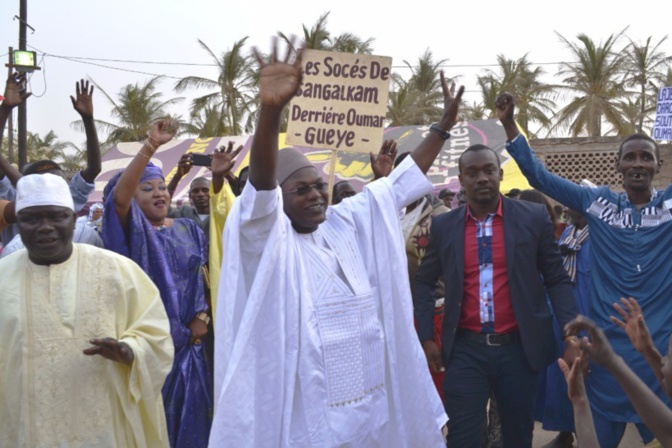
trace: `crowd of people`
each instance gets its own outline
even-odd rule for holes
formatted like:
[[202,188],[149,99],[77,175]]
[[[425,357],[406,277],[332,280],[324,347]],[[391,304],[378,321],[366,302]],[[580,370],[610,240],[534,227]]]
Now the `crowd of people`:
[[[507,149],[535,190],[499,192],[503,173],[498,154],[486,145],[470,145],[459,158],[460,192],[435,191],[426,176],[457,122],[462,94],[441,75],[444,113],[414,150],[398,154],[396,142],[388,139],[370,160],[374,178],[360,193],[347,181],[330,186],[299,149],[277,147],[283,111],[302,83],[301,52],[289,52],[281,59],[275,46],[267,58],[258,55],[259,115],[246,169],[232,174],[241,147],[223,146],[210,155],[212,179],[194,178],[189,189],[190,206],[172,207],[172,195],[192,166],[192,155],[184,154],[170,183],[151,161],[158,148],[173,139],[177,130],[172,120],[156,121],[130,164],[107,182],[102,200],[83,213],[102,163],[93,114],[93,87],[81,80],[71,101],[87,132],[87,166],[68,179],[58,164],[49,160],[32,161],[20,172],[0,155],[0,226],[3,248],[0,261],[0,446],[211,447],[531,447],[535,420],[559,434],[550,446],[618,447],[627,423],[635,423],[644,443],[672,447],[671,365],[663,354],[672,350],[672,310],[665,299],[672,286],[666,242],[672,238],[672,188],[658,192],[651,185],[662,164],[657,143],[641,133],[623,139],[614,168],[623,175],[623,192],[577,185],[547,171],[516,126],[514,97],[504,93],[497,98],[497,114],[507,138]],[[9,77],[0,109],[0,136],[12,109],[27,99],[24,74]]]

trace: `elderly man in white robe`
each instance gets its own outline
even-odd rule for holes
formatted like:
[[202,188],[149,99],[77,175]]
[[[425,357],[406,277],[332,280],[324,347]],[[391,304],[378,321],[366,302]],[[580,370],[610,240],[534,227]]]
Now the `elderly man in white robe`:
[[26,175],[18,181],[15,208],[20,233],[26,248],[0,260],[0,430],[0,446],[5,447],[166,447],[168,442],[161,389],[172,364],[173,349],[167,316],[157,289],[146,274],[132,261],[108,251],[88,245],[72,244],[75,225],[74,204],[66,183],[59,175]]
[[[249,181],[231,210],[224,232],[224,256],[218,303],[215,369],[215,413],[210,439],[210,447],[445,447],[441,429],[448,421],[413,326],[412,304],[398,210],[433,190],[424,173],[429,169],[455,124],[462,88],[454,99],[441,73],[445,102],[444,115],[416,150],[389,177],[370,183],[362,193],[345,199],[336,206],[328,207],[328,187],[319,173],[299,151],[290,147],[278,152],[278,136],[282,110],[298,90],[302,77],[300,55],[293,63],[279,62],[274,48],[269,64],[259,58],[260,112],[250,156]],[[389,141],[372,163],[392,164]]]

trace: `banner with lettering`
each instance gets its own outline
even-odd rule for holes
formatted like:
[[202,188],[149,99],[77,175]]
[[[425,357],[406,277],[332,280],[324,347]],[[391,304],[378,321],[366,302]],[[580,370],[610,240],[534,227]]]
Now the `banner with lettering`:
[[[500,187],[502,192],[507,192],[512,188],[530,188],[518,167],[505,150],[506,137],[501,125],[496,119],[457,123],[451,132],[451,138],[447,141],[428,174],[437,191],[443,188],[448,188],[455,192],[459,190],[457,161],[460,155],[468,146],[479,143],[493,148],[499,156],[504,170],[504,179]],[[238,173],[241,168],[248,165],[249,149],[252,142],[252,136],[238,136],[197,139],[176,140],[160,147],[151,161],[163,169],[167,184],[172,179],[181,156],[186,152],[210,154],[218,147],[232,141],[244,147],[234,166],[234,172]],[[368,153],[360,153],[347,151],[337,151],[336,174],[336,181],[345,180],[352,182],[358,192],[373,178]],[[108,180],[117,172],[126,167],[142,146],[137,143],[123,143],[114,147],[103,156],[102,173],[96,178],[96,190],[90,197],[90,202],[99,202],[102,198],[102,191]],[[383,139],[397,139],[399,154],[413,150],[429,132],[429,125],[385,128]],[[330,150],[301,146],[297,146],[327,178],[329,171]],[[189,183],[195,178],[201,176],[211,178],[207,168],[195,166],[182,180],[173,199],[174,202],[188,200]],[[279,148],[290,146],[286,141],[286,134],[280,134]]]

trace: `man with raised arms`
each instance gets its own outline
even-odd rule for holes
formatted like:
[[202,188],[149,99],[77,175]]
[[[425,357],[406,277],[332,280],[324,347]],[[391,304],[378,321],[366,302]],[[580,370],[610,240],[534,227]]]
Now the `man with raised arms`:
[[[507,149],[533,187],[566,206],[583,214],[587,219],[591,237],[589,314],[604,331],[616,351],[626,362],[661,399],[667,400],[653,373],[644,360],[633,348],[625,332],[609,319],[614,312],[613,304],[621,297],[633,297],[637,299],[647,320],[655,344],[659,351],[665,350],[669,335],[669,324],[672,320],[672,306],[668,303],[672,286],[672,258],[669,253],[672,242],[672,186],[661,192],[652,189],[652,180],[662,167],[657,143],[649,137],[641,134],[635,134],[624,139],[619,148],[615,168],[622,175],[624,192],[613,192],[606,186],[586,188],[550,173],[532,151],[527,141],[519,132],[513,117],[515,107],[512,95],[504,94],[498,97],[496,103],[498,116],[507,135]],[[600,446],[606,448],[618,446],[628,422],[635,423],[645,443],[650,442],[653,437],[633,408],[626,395],[610,373],[600,366],[594,366],[586,381]]]
[[[406,160],[387,177],[368,184],[362,192],[328,208],[328,185],[317,170],[300,151],[290,148],[277,151],[282,110],[299,89],[302,77],[301,57],[279,61],[275,48],[268,63],[259,59],[260,114],[250,154],[249,182],[232,208],[224,233],[224,257],[219,291],[218,330],[216,334],[215,413],[209,446],[273,447],[439,447],[444,445],[441,429],[447,421],[413,326],[413,312],[398,210],[433,190],[424,173],[430,168],[455,122],[462,88],[454,99],[442,75],[445,104],[443,118]],[[373,164],[391,163],[392,144],[385,145]]]

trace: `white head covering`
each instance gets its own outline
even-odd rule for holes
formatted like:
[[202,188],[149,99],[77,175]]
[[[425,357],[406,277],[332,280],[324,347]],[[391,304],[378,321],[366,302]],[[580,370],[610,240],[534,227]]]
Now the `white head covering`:
[[74,204],[70,190],[65,180],[61,177],[53,174],[46,173],[44,174],[33,174],[24,176],[17,182],[17,194],[15,204],[15,212],[17,213],[25,208],[37,206],[59,206],[69,208],[74,211]]

